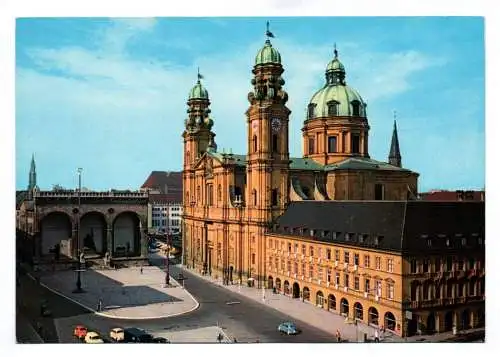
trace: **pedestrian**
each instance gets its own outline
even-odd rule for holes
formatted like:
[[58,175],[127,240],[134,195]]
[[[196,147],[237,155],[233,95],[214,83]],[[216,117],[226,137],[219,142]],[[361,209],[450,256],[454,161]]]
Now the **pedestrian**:
[[[234,336],[233,341],[233,343],[237,343],[237,340]],[[484,341],[483,340],[483,342],[484,342]]]
[[143,274],[143,266],[141,265],[140,269],[140,273]]
[[375,342],[379,342],[380,340],[379,335],[379,331],[378,328],[375,332]]
[[341,335],[339,329],[337,329],[336,332],[336,336],[337,342],[341,342]]
[[219,332],[218,337],[217,335],[217,340],[220,344],[222,341],[223,337],[221,333]]
[[98,312],[101,312],[102,310],[102,301],[103,300],[99,299],[97,309]]

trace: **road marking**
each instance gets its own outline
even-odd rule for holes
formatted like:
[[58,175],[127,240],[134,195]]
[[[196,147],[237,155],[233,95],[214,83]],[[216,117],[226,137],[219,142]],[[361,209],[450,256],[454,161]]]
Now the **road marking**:
[[240,301],[230,301],[225,303],[227,304],[225,305],[229,305],[240,304]]

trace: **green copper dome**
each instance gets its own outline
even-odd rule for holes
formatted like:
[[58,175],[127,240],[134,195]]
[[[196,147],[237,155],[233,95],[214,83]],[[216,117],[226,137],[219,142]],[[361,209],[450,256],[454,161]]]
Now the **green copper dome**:
[[366,117],[366,105],[358,92],[354,89],[346,85],[327,85],[314,94],[310,102],[309,107],[308,119],[318,117],[341,116],[353,116]]
[[257,54],[255,60],[255,65],[265,64],[272,63],[281,64],[281,56],[279,52],[274,48],[273,48],[271,43],[269,39],[267,39],[264,46]]
[[208,92],[202,85],[199,80],[198,81],[194,87],[191,90],[189,94],[189,99],[209,99]]

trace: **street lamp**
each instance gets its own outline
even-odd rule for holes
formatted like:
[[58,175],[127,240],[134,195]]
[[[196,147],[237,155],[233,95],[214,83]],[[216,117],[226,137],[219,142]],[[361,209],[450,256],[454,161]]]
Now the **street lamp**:
[[81,206],[81,176],[83,169],[81,168],[77,168],[78,176],[78,212],[77,231],[76,233],[77,237],[76,242],[77,240],[77,257],[78,261],[77,266],[77,274],[76,289],[72,293],[81,293],[85,292],[81,287],[81,270],[82,272],[81,265],[83,257],[80,251],[80,228]]

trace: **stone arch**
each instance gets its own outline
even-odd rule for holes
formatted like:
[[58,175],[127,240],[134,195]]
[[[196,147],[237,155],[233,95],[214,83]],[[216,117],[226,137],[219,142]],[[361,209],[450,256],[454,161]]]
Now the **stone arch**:
[[389,312],[389,311],[384,314],[384,326],[389,330],[394,331],[396,328],[396,319],[392,312]]
[[295,281],[292,287],[292,297],[295,298],[299,298],[300,296],[300,287],[298,283],[296,282]]
[[274,280],[272,276],[268,276],[268,289],[272,289],[274,286],[273,282]]
[[349,314],[349,304],[347,299],[346,298],[342,298],[340,301],[340,305],[341,313],[342,314],[346,316],[350,315]]
[[471,320],[470,318],[471,314],[469,309],[466,309],[462,311],[460,318],[460,324],[461,329],[469,329],[471,324]]
[[84,214],[80,219],[80,235],[81,243],[87,254],[104,254],[107,250],[107,224],[105,216],[100,212],[92,211]]
[[59,245],[61,254],[69,257],[73,256],[72,251],[75,247],[71,244],[72,232],[72,219],[67,213],[59,211],[54,211],[43,216],[40,221],[40,233],[41,255],[47,255],[52,254],[56,245]]
[[336,298],[333,294],[329,294],[328,297],[328,308],[331,312],[331,310],[336,310]]
[[423,300],[432,300],[434,293],[433,289],[434,283],[432,280],[427,280],[423,282],[422,286],[422,290]]
[[447,281],[446,282],[446,297],[448,298],[452,298],[456,297],[456,289],[455,284],[456,286],[456,281],[455,279],[451,279]]
[[368,311],[368,318],[369,324],[372,324],[378,326],[379,324],[379,315],[378,310],[374,307],[370,307]]
[[118,214],[113,221],[113,256],[117,257],[120,256],[139,256],[141,253],[141,235],[140,228],[141,224],[139,216],[135,212],[125,211]]
[[304,287],[303,290],[303,300],[308,301],[310,300],[310,291],[308,287]]
[[290,284],[288,280],[285,280],[284,285],[284,294],[288,295],[289,293],[290,295]]
[[362,322],[363,318],[363,307],[360,302],[356,302],[353,306],[354,310],[354,315],[355,319],[361,320]]
[[322,291],[318,290],[316,294],[316,305],[319,307],[323,308],[324,304],[324,296],[322,292]]
[[276,288],[279,292],[281,289],[281,280],[280,278],[276,278]]
[[434,334],[436,331],[436,317],[434,313],[432,312],[431,311],[427,317],[426,329],[428,334]]

